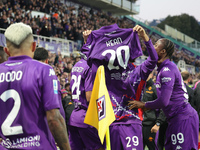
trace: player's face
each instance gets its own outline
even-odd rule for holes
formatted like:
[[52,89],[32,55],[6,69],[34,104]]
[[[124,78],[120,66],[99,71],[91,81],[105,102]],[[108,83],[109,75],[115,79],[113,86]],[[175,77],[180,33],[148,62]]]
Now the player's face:
[[158,40],[154,45],[154,47],[158,55],[159,59],[162,57],[161,52],[162,51],[164,47],[162,39]]

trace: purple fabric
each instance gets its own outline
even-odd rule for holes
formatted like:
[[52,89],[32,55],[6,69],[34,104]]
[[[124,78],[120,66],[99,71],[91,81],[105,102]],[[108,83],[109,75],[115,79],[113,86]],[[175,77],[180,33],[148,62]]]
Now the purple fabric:
[[98,30],[92,32],[89,36],[86,44],[82,47],[82,51],[88,58],[88,63],[92,70],[92,79],[94,81],[97,69],[100,65],[104,65],[105,69],[105,73],[106,83],[117,120],[123,120],[123,123],[127,124],[132,123],[127,119],[133,118],[132,122],[134,122],[141,119],[138,116],[138,110],[130,111],[127,107],[127,101],[124,102],[123,95],[127,94],[128,95],[134,98],[138,87],[142,80],[146,80],[151,71],[153,70],[156,65],[158,57],[156,52],[151,41],[145,43],[150,56],[143,64],[135,68],[133,65],[128,63],[129,60],[132,60],[142,55],[141,45],[138,36],[136,32],[133,32],[133,29],[120,29],[115,23],[114,25],[106,26]]
[[132,149],[142,150],[143,148],[143,144],[142,129],[142,125],[136,124],[117,124],[119,125],[111,126],[110,127],[110,140],[112,141],[111,144],[111,149],[114,150],[134,150]]
[[145,107],[155,109],[162,108],[167,118],[168,122],[172,119],[177,118],[178,116],[184,119],[188,118],[192,113],[191,114],[192,111],[188,105],[190,105],[188,102],[188,95],[184,84],[181,76],[180,72],[175,64],[168,59],[167,59],[160,65],[158,69],[158,73],[156,81],[156,85],[158,98],[154,101],[148,102],[146,102]]
[[[175,125],[174,123],[170,123],[168,126],[166,133],[166,138],[165,149],[168,150],[173,150],[178,149],[189,150],[193,149],[197,150],[198,148],[198,139],[199,127],[198,129],[199,123],[199,119],[197,114],[195,110],[193,110],[193,116],[191,116],[187,119],[183,120],[179,119],[177,119]],[[191,109],[193,109],[192,106]]]
[[[18,145],[22,149],[44,149],[42,150],[56,149],[55,142],[53,137],[48,127],[46,116],[46,111],[53,109],[59,109],[60,107],[58,96],[57,78],[54,71],[52,67],[34,60],[27,56],[19,56],[15,57],[10,57],[7,62],[0,64],[0,74],[1,78],[0,85],[0,93],[1,97],[0,102],[0,120],[1,128],[3,123],[7,124],[3,134],[2,127],[0,131],[0,137],[7,141],[3,145],[7,148],[15,147],[16,150]],[[8,127],[17,127],[21,125],[22,131],[18,132],[14,129]],[[3,102],[3,93],[6,93],[7,95]],[[9,119],[12,124],[10,125],[5,122]],[[8,129],[12,131],[9,133],[5,133]],[[9,118],[8,114],[12,114],[12,118]],[[13,96],[13,98],[9,98],[9,96]],[[21,141],[21,143],[17,143],[17,141]],[[12,121],[13,117],[14,118],[13,123]],[[31,140],[25,140],[27,139],[33,139]],[[10,75],[12,72],[12,77]],[[14,111],[14,113],[10,112]],[[32,142],[32,146],[30,146]]]
[[69,134],[69,140],[71,148],[71,150],[86,150],[84,149],[91,150],[95,150],[101,148],[105,148],[106,146],[104,141],[104,145],[102,145],[98,135],[98,131],[94,127],[90,128],[81,128],[72,126],[68,126]]
[[89,103],[87,102],[85,92],[90,91],[92,91],[93,80],[91,80],[91,70],[89,66],[87,64],[86,60],[82,59],[80,61],[76,63],[72,69],[71,75],[71,79],[70,86],[72,93],[72,98],[75,103],[75,108],[70,116],[69,125],[78,127],[82,127],[85,128],[90,126],[86,124],[84,124],[84,120],[87,108]]

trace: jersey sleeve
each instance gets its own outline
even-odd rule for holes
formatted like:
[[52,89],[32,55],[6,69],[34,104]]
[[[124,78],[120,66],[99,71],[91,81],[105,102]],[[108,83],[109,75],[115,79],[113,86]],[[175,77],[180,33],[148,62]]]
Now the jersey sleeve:
[[169,71],[163,71],[165,72],[161,72],[159,79],[160,77],[160,83],[161,87],[160,94],[159,94],[157,99],[155,101],[147,102],[146,101],[145,107],[149,108],[154,109],[162,108],[168,105],[170,100],[171,95],[172,93],[175,80],[175,76],[173,72]]
[[128,32],[131,32],[131,36],[129,44],[130,50],[130,60],[134,60],[136,58],[140,56],[142,56],[142,51],[140,42],[137,32],[133,32],[132,28],[131,31]]
[[58,88],[59,84],[58,86],[57,76],[56,76],[54,71],[52,67],[48,66],[45,66],[43,69],[42,81],[43,83],[42,90],[41,94],[42,92],[42,99],[44,106],[45,110],[47,111],[53,109],[60,108],[60,105],[58,95]]
[[92,31],[90,35],[89,35],[86,43],[82,46],[81,51],[87,58],[91,52],[91,51],[93,48],[95,44],[95,37],[93,33],[95,31]]
[[149,75],[153,70],[156,66],[158,60],[158,56],[156,51],[150,39],[147,43],[146,41],[145,43],[149,56],[145,62],[141,64],[139,68],[140,68],[140,74],[142,79],[146,81],[146,79],[147,79]]
[[85,79],[85,83],[84,84],[86,93],[88,91],[92,91],[93,87],[94,79],[92,73],[93,75],[92,69],[90,68],[88,68],[85,74],[86,78]]

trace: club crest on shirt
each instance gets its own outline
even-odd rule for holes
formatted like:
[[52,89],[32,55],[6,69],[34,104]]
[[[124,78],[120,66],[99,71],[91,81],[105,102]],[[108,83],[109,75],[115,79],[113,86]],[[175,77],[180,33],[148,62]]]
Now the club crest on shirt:
[[105,99],[105,95],[96,100],[97,104],[98,115],[99,121],[103,119],[104,117],[105,119],[106,113],[106,106]]
[[157,81],[155,84],[156,88],[161,88],[161,86],[160,82]]

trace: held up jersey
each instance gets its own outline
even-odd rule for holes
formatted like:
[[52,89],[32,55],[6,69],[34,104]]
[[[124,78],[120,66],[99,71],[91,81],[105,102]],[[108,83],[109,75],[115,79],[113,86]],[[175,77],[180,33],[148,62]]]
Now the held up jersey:
[[[86,44],[82,48],[82,52],[86,54],[88,58],[88,65],[91,66],[93,81],[96,75],[96,71],[100,65],[104,65],[105,69],[105,73],[106,83],[113,107],[117,120],[121,120],[125,118],[128,118],[133,116],[133,114],[128,112],[123,108],[127,105],[123,101],[122,97],[125,95],[134,96],[137,92],[138,84],[142,79],[146,79],[155,66],[156,65],[157,57],[155,49],[152,55],[151,53],[153,59],[148,59],[148,62],[145,63],[135,71],[135,67],[128,62],[142,55],[141,45],[138,36],[136,32],[133,32],[133,29],[123,29],[119,28],[115,23],[114,25],[106,26],[98,30],[92,32],[89,36]],[[151,41],[149,45],[147,41],[147,47],[151,47],[149,49],[153,47]],[[137,83],[134,87],[132,86],[136,81]],[[147,66],[145,65],[149,65],[149,69]],[[153,56],[156,55],[156,57]],[[137,115],[135,117],[139,114],[135,114]]]
[[53,137],[49,129],[46,117],[46,111],[53,109],[60,108],[60,105],[58,97],[58,85],[57,78],[54,71],[52,67],[43,63],[37,61],[27,56],[17,56],[15,57],[10,57],[7,62],[0,64],[0,118],[0,137],[5,140],[1,143],[5,148],[12,149],[22,149],[43,150],[56,149],[55,142]]

